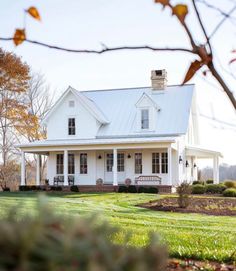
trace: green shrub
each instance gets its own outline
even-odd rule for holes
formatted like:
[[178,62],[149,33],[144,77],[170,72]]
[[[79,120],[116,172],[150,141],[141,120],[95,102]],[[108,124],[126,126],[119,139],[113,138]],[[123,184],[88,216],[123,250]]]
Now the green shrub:
[[10,192],[10,188],[8,187],[4,187],[3,190],[3,192]]
[[204,184],[203,181],[194,181],[193,180],[192,185]]
[[236,181],[232,180],[226,180],[225,182],[224,180],[224,185],[228,188],[236,188]]
[[160,244],[156,235],[150,235],[146,246],[142,248],[116,244],[112,241],[116,236],[120,236],[126,240],[126,235],[117,228],[112,227],[107,223],[99,221],[94,218],[88,218],[62,217],[57,216],[46,208],[41,207],[38,214],[31,217],[14,216],[16,209],[9,211],[9,218],[1,218],[0,223],[0,245],[1,249],[0,266],[0,270],[5,270],[38,271],[47,270],[52,271],[101,270],[118,271],[116,270],[143,271],[162,271],[166,269],[167,260],[168,256],[166,247]]
[[128,186],[128,190],[127,188],[128,192],[129,193],[137,193],[137,189],[135,185],[132,185]]
[[148,186],[147,191],[146,193],[157,194],[159,191],[157,187],[149,187]]
[[26,185],[23,185],[19,186],[19,191],[30,191],[30,187]]
[[211,179],[207,179],[209,180],[206,180],[206,184],[213,184],[215,182]]
[[79,190],[78,186],[74,185],[73,184],[70,188],[70,191],[73,192],[79,192]]
[[223,196],[228,197],[236,197],[236,188],[229,188],[225,190],[224,189]]
[[138,193],[147,193],[147,188],[143,186],[138,186]]
[[192,188],[192,194],[204,194],[206,190],[205,186],[200,184],[196,184],[198,185],[194,185],[190,188]]
[[51,186],[50,189],[52,191],[62,191],[62,187],[60,186]]
[[119,185],[118,192],[121,193],[128,192],[128,187],[123,185],[121,185],[120,187]]
[[178,198],[178,204],[180,208],[187,208],[190,202],[190,198],[189,195],[190,195],[192,191],[191,186],[186,182],[181,183],[177,188]]
[[217,194],[222,194],[222,193],[226,188],[226,186],[222,184],[209,184],[207,185],[206,186],[206,193]]

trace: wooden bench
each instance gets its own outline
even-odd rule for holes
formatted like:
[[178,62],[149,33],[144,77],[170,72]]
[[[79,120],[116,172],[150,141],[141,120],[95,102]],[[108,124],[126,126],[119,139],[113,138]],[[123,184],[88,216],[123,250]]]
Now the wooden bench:
[[[64,176],[58,176],[54,177],[54,182],[53,184],[58,186],[59,185],[64,185]],[[68,182],[69,186],[74,185],[74,177],[73,175],[69,175],[68,178]]]
[[157,175],[141,175],[135,178],[135,184],[137,184],[137,186],[140,182],[144,182],[141,184],[145,184],[145,182],[155,182],[153,183],[157,182],[160,186],[161,184],[161,177],[160,177]]

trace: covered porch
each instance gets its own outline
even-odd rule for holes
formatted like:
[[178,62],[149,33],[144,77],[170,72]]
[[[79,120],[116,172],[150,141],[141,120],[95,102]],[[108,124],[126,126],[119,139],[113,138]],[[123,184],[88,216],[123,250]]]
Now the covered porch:
[[127,179],[131,180],[131,184],[137,184],[136,179],[141,176],[145,176],[149,177],[146,183],[144,177],[144,184],[151,185],[167,185],[171,186],[178,181],[177,171],[178,159],[178,153],[175,147],[174,139],[166,139],[158,142],[146,139],[147,142],[133,142],[118,144],[106,144],[72,145],[65,144],[64,146],[59,145],[39,146],[29,146],[21,147],[22,152],[21,157],[21,185],[26,185],[25,164],[25,154],[28,153],[36,154],[37,158],[36,169],[36,185],[44,184],[40,174],[40,155],[47,155],[47,178],[49,181],[49,185],[55,185],[55,180],[60,180],[59,184],[64,186],[73,185],[96,185],[98,181],[105,185],[111,185],[116,186],[120,184],[124,184]]

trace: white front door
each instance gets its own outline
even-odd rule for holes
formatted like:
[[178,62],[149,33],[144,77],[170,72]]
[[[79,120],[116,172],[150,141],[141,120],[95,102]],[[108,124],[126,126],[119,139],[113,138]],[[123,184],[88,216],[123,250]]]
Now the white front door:
[[[112,152],[108,152],[106,153],[105,154],[105,165],[104,163],[105,172],[104,174],[105,178],[104,183],[108,184],[112,184],[113,182],[113,154]],[[125,177],[125,153],[123,152],[118,152],[117,157],[117,175],[118,183],[124,183]]]

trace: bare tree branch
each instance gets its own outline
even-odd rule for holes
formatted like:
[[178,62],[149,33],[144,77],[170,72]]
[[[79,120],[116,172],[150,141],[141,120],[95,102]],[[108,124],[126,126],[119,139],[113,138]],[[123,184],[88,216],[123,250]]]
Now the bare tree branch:
[[[193,50],[186,48],[178,48],[180,47],[172,48],[167,48],[169,47],[164,48],[151,46],[147,45],[133,46],[128,46],[108,47],[103,47],[102,49],[98,50],[78,49],[74,49],[66,48],[37,41],[33,40],[25,39],[24,42],[28,42],[29,43],[38,45],[52,49],[75,53],[81,53],[100,54],[111,51],[130,50],[142,50],[161,51],[180,51],[190,53],[194,53]],[[0,40],[5,41],[11,41],[14,39],[12,38],[6,38],[0,37]]]

